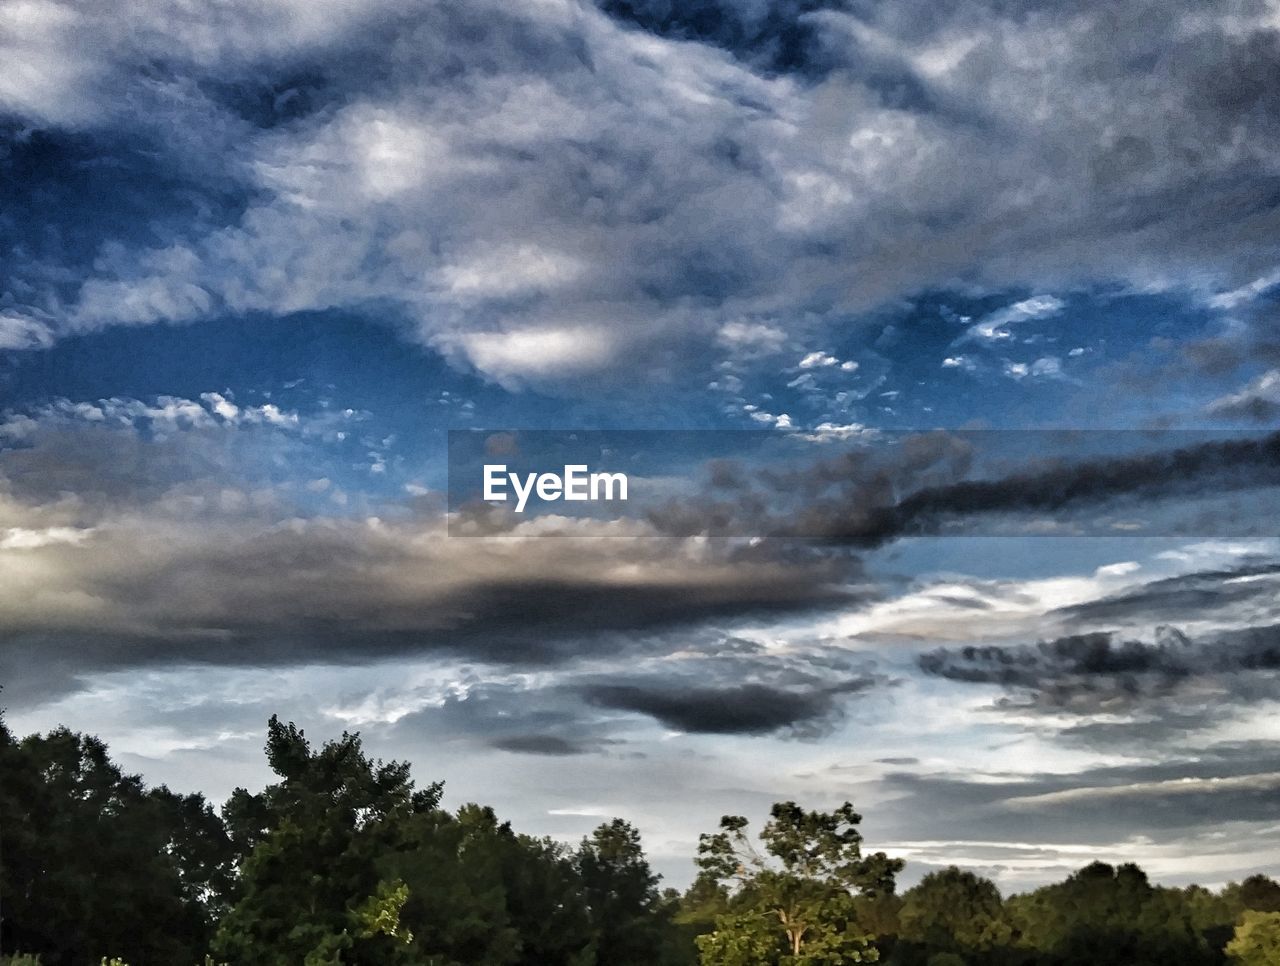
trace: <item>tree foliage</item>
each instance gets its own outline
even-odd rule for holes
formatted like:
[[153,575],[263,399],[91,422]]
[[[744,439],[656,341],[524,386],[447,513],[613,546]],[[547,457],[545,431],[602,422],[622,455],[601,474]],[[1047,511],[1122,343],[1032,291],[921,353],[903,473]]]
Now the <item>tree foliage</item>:
[[1115,867],[1096,861],[1078,871],[1064,882],[1011,898],[1008,909],[1022,945],[1042,953],[1046,959],[1069,962],[1086,962],[1103,966],[1161,966],[1174,962],[1188,966],[1221,961],[1220,953],[1212,949],[1197,926],[1184,893],[1152,886],[1143,870],[1130,863]]
[[717,918],[713,931],[697,938],[703,963],[730,966],[782,963],[790,966],[868,962],[879,958],[871,936],[858,923],[856,898],[891,894],[902,863],[881,853],[862,856],[861,817],[848,801],[833,812],[807,811],[792,801],[775,804],[760,835],[763,851],[747,835],[748,820],[739,816],[724,816],[718,832],[702,836],[696,861],[705,879],[728,888],[727,912]]
[[446,812],[439,782],[417,788],[405,763],[370,760],[357,735],[346,734],[315,749],[296,726],[271,719],[265,753],[277,779],[257,794],[238,788],[218,814],[201,797],[148,787],[113,763],[102,741],[64,729],[17,740],[0,720],[0,963],[4,966],[81,966],[88,963],[263,966],[835,966],[883,960],[893,966],[1254,966],[1280,964],[1280,884],[1259,874],[1219,890],[1161,888],[1134,865],[1089,864],[1061,882],[1005,899],[991,881],[956,867],[932,871],[900,897],[893,891],[902,863],[881,853],[864,854],[859,815],[848,802],[832,812],[808,811],[793,802],[777,803],[756,839],[744,818],[729,815],[699,843],[697,879],[685,894],[660,890],[636,828],[618,818],[601,825],[575,845],[519,834],[490,808],[470,803]]
[[[437,807],[442,789],[438,783],[416,791],[406,763],[371,761],[364,753],[358,736],[345,733],[314,752],[302,731],[273,717],[269,722],[266,754],[271,768],[280,779],[256,796],[238,788],[226,810],[232,839],[241,850],[234,902],[220,923],[213,945],[215,955],[244,966],[325,966],[346,961],[376,966],[404,962],[405,932],[399,928],[399,910],[407,898],[399,881],[383,878],[380,866],[383,855],[404,848],[404,820]],[[395,927],[388,930],[372,926],[380,919],[394,918]],[[400,897],[393,910],[386,904]]]
[[1231,962],[1240,966],[1272,966],[1280,962],[1280,912],[1247,911],[1243,915],[1231,941],[1226,947],[1226,952]]
[[1013,934],[999,891],[991,881],[954,866],[926,875],[920,883],[904,894],[898,917],[898,942],[893,960],[895,964],[931,964],[947,958],[989,957],[994,951],[1009,946]]
[[219,818],[200,795],[179,795],[163,787],[147,789],[137,776],[125,774],[110,758],[101,740],[62,729],[17,741],[0,720],[0,831],[3,835],[0,886],[4,918],[0,949],[39,955],[45,966],[97,962],[104,951],[137,962],[159,963],[195,961],[204,953],[219,906],[218,897],[230,881],[230,846]]

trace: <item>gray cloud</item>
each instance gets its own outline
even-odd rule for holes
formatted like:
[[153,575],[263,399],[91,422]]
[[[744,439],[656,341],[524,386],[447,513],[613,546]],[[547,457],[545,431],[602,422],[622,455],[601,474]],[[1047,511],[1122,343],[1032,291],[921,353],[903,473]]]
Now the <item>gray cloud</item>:
[[918,828],[945,829],[945,838],[953,841],[953,854],[968,855],[975,846],[991,849],[986,858],[999,868],[1000,859],[1016,859],[1018,848],[1042,848],[1046,865],[1058,844],[1096,850],[1093,858],[1131,854],[1138,836],[1157,862],[1165,847],[1179,853],[1174,868],[1182,877],[1195,877],[1197,865],[1214,852],[1233,853],[1237,868],[1249,868],[1253,860],[1237,839],[1214,843],[1212,830],[1230,826],[1255,835],[1258,850],[1274,854],[1280,841],[1265,825],[1271,822],[1275,792],[1280,779],[1274,748],[1199,748],[1186,758],[1168,749],[1166,762],[1082,769],[1068,774],[1043,772],[971,775],[925,770],[893,771],[884,778],[885,791],[896,798],[899,808],[914,815]]
[[713,623],[726,627],[758,616],[841,606],[864,598],[869,588],[850,586],[857,562],[795,558],[665,537],[642,525],[605,521],[590,524],[575,537],[543,539],[536,520],[518,525],[493,540],[450,538],[438,502],[365,499],[342,508],[315,502],[307,487],[272,474],[282,452],[319,468],[305,428],[281,434],[273,426],[214,424],[208,410],[196,408],[201,424],[176,426],[162,438],[133,424],[66,423],[59,417],[5,423],[23,428],[20,447],[0,450],[0,670],[10,703],[47,697],[87,674],[121,668],[199,664],[262,666],[316,662],[361,662],[399,654],[459,655],[487,662],[533,666],[567,663],[587,657],[670,647],[663,632]]
[[837,605],[852,598],[816,572],[781,566],[708,561],[651,542],[534,540],[485,549],[476,541],[448,541],[427,521],[375,528],[362,521],[320,520],[262,532],[239,525],[204,531],[196,542],[181,523],[124,528],[105,523],[86,543],[9,551],[6,570],[22,569],[0,596],[5,621],[3,663],[14,693],[32,666],[89,671],[160,664],[212,663],[262,666],[282,663],[363,661],[399,653],[457,654],[496,663],[547,664],[644,647],[642,633],[715,620],[734,622],[756,615]]
[[494,749],[515,754],[558,757],[626,752],[625,743],[611,723],[567,696],[559,687],[489,679],[480,671],[468,670],[450,683],[450,691],[441,702],[411,693],[400,697],[423,705],[393,722],[385,731],[394,740],[429,741],[438,745],[457,744],[464,748]]
[[537,734],[516,735],[495,739],[491,744],[496,749],[518,753],[552,756],[571,756],[585,753],[590,747],[555,735]]
[[1275,615],[1276,585],[1280,578],[1280,564],[1270,561],[1259,561],[1225,569],[1189,573],[1150,582],[1104,598],[1062,608],[1053,613],[1076,625],[1136,625],[1208,620],[1225,613],[1236,619],[1258,620]]
[[[1280,682],[1273,672],[1280,669],[1280,624],[1216,632],[1193,639],[1172,628],[1159,628],[1153,641],[1124,639],[1113,633],[1099,632],[1065,637],[1029,646],[970,646],[930,651],[919,658],[919,666],[926,674],[964,683],[997,684],[1024,698],[1001,701],[998,706],[1012,710],[1067,711],[1084,715],[1140,709],[1155,714],[1161,727],[1198,723],[1229,716],[1239,710],[1235,701],[1220,703],[1223,697],[1275,695]],[[1113,728],[1117,737],[1135,737],[1139,729]]]
[[635,712],[653,717],[670,728],[695,733],[722,734],[812,733],[823,729],[838,712],[838,698],[872,687],[872,679],[860,679],[805,691],[775,688],[759,684],[746,684],[728,687],[673,687],[668,684],[599,684],[586,687],[583,692],[588,701],[603,708]]
[[901,536],[933,532],[950,519],[1001,513],[1055,512],[1098,506],[1126,498],[1149,500],[1276,484],[1280,467],[1280,434],[1259,439],[1206,442],[1138,456],[1064,462],[1044,468],[1034,467],[994,480],[974,480],[923,488],[887,507],[863,509],[859,500],[842,516],[817,517],[818,532],[827,539],[862,545],[876,545]]
[[1280,415],[1280,369],[1272,369],[1252,381],[1238,391],[1215,400],[1208,406],[1208,414],[1219,418],[1252,421],[1262,423],[1274,422]]
[[[885,447],[857,447],[835,457],[810,461],[795,468],[755,470],[756,487],[747,487],[741,470],[735,471],[733,488],[720,485],[727,471],[722,461],[712,465],[713,479],[703,495],[653,508],[647,518],[662,531],[680,535],[703,533],[801,537],[864,548],[876,547],[900,538],[951,532],[972,533],[1022,518],[1024,524],[1007,533],[1035,532],[1036,518],[1052,532],[1115,533],[1118,524],[1131,533],[1136,525],[1131,518],[1111,519],[1105,514],[1141,508],[1151,519],[1137,525],[1154,534],[1200,528],[1210,532],[1259,526],[1258,513],[1245,514],[1229,506],[1199,518],[1174,511],[1172,516],[1148,513],[1163,501],[1213,499],[1280,484],[1280,433],[1236,439],[1208,439],[1198,434],[1174,434],[1140,447],[1134,455],[1099,457],[1076,455],[1088,451],[1088,433],[1073,447],[1070,434],[937,433],[890,436]],[[1068,443],[1062,455],[999,459],[1003,443],[1016,451],[1018,434],[1049,451]]]
[[[229,4],[210,15],[149,3],[73,5],[41,18],[5,51],[13,70],[0,97],[17,116],[74,127],[139,124],[127,105],[152,104],[186,151],[217,136],[217,152],[250,199],[234,221],[154,249],[125,245],[70,297],[24,288],[5,331],[59,334],[107,325],[192,320],[220,313],[395,305],[416,338],[506,384],[559,384],[586,373],[651,376],[712,362],[723,323],[807,317],[820,329],[857,312],[928,289],[1070,286],[1091,280],[1211,294],[1241,290],[1274,268],[1280,131],[1275,123],[1277,32],[1270,8],[1237,0],[1159,8],[1140,0],[1118,5],[905,4],[861,9],[804,4],[606,5],[618,20],[584,4],[430,6],[406,14],[382,5]],[[222,96],[255,75],[272,78],[262,96],[317,91],[325,107],[247,125],[245,100]]]

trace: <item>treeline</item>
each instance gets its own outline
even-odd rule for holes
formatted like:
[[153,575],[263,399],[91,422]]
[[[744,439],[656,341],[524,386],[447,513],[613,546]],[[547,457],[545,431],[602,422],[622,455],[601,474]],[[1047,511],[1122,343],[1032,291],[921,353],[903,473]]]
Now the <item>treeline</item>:
[[729,816],[699,844],[698,879],[686,893],[660,889],[634,828],[622,820],[603,824],[574,847],[518,833],[484,806],[441,809],[441,785],[415,786],[406,764],[371,760],[350,733],[314,749],[299,729],[271,719],[265,752],[278,780],[257,795],[238,789],[218,812],[201,797],[148,787],[113,764],[102,741],[63,729],[17,740],[0,719],[0,963],[87,966],[109,961],[134,966],[338,966],[822,966],[874,961],[905,966],[1188,966],[1280,964],[1280,885],[1260,875],[1218,891],[1155,887],[1137,866],[1088,865],[1061,883],[1004,899],[989,880],[955,868],[934,872],[900,895],[894,887],[902,862],[863,850],[858,815],[849,804],[827,814],[780,802],[756,835],[744,818]]

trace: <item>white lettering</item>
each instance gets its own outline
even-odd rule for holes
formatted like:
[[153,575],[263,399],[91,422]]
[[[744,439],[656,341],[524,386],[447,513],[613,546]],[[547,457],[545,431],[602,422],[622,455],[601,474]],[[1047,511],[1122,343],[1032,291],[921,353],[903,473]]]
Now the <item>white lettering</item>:
[[585,501],[589,499],[587,466],[583,464],[565,465],[564,488],[564,500],[569,501]]
[[505,492],[500,493],[498,489],[500,486],[505,491],[506,479],[506,464],[485,464],[484,469],[484,501],[502,501],[506,499]]
[[545,473],[538,477],[537,490],[539,498],[545,501],[553,501],[559,498],[563,485],[561,478],[555,474]]
[[522,474],[507,471],[506,464],[485,464],[483,468],[483,494],[486,501],[507,502],[508,498],[508,484],[515,495],[515,513],[523,513],[530,497],[536,494],[540,500],[550,502],[560,499],[571,501],[628,500],[628,479],[625,473],[590,473],[586,464],[565,464],[563,475],[551,472]]
[[517,497],[517,504],[515,508],[515,512],[519,513],[523,512],[528,498],[534,489],[536,474],[531,473],[526,475],[525,482],[525,486],[521,487],[521,480],[517,474],[513,473],[509,475],[512,485]]
[[[617,483],[619,492],[616,499],[627,501],[628,480],[626,474],[620,473],[592,473],[590,479],[592,500],[614,500],[614,484]],[[602,498],[599,494],[599,486],[604,483],[605,494]]]

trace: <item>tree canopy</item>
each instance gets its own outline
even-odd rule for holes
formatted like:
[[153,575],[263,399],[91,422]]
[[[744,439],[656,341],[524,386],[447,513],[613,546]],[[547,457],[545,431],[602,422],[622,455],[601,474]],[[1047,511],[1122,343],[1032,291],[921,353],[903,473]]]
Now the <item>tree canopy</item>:
[[753,966],[772,963],[804,964],[865,962],[877,958],[872,936],[859,924],[856,899],[893,893],[895,876],[904,864],[881,853],[862,856],[861,817],[848,801],[832,812],[807,811],[792,801],[775,804],[760,834],[762,850],[747,835],[748,821],[740,816],[724,816],[718,832],[702,836],[696,861],[705,880],[727,887],[724,913],[716,918],[714,930],[697,939],[703,962],[720,966]]
[[265,750],[276,780],[257,793],[238,788],[219,811],[201,797],[151,787],[116,766],[101,740],[63,728],[18,740],[0,720],[0,966],[199,966],[676,966],[827,966],[880,961],[895,966],[1272,966],[1280,962],[1280,883],[1259,874],[1220,889],[1160,887],[1137,866],[1090,863],[1060,882],[1006,898],[989,879],[956,867],[928,871],[900,896],[895,889],[903,861],[863,848],[861,817],[850,802],[828,812],[779,801],[755,837],[745,817],[727,816],[698,845],[696,880],[687,891],[661,890],[637,829],[622,818],[603,823],[574,845],[519,833],[487,806],[469,803],[446,811],[441,782],[415,783],[407,763],[370,759],[358,735],[345,734],[316,746],[293,724],[270,719]]

